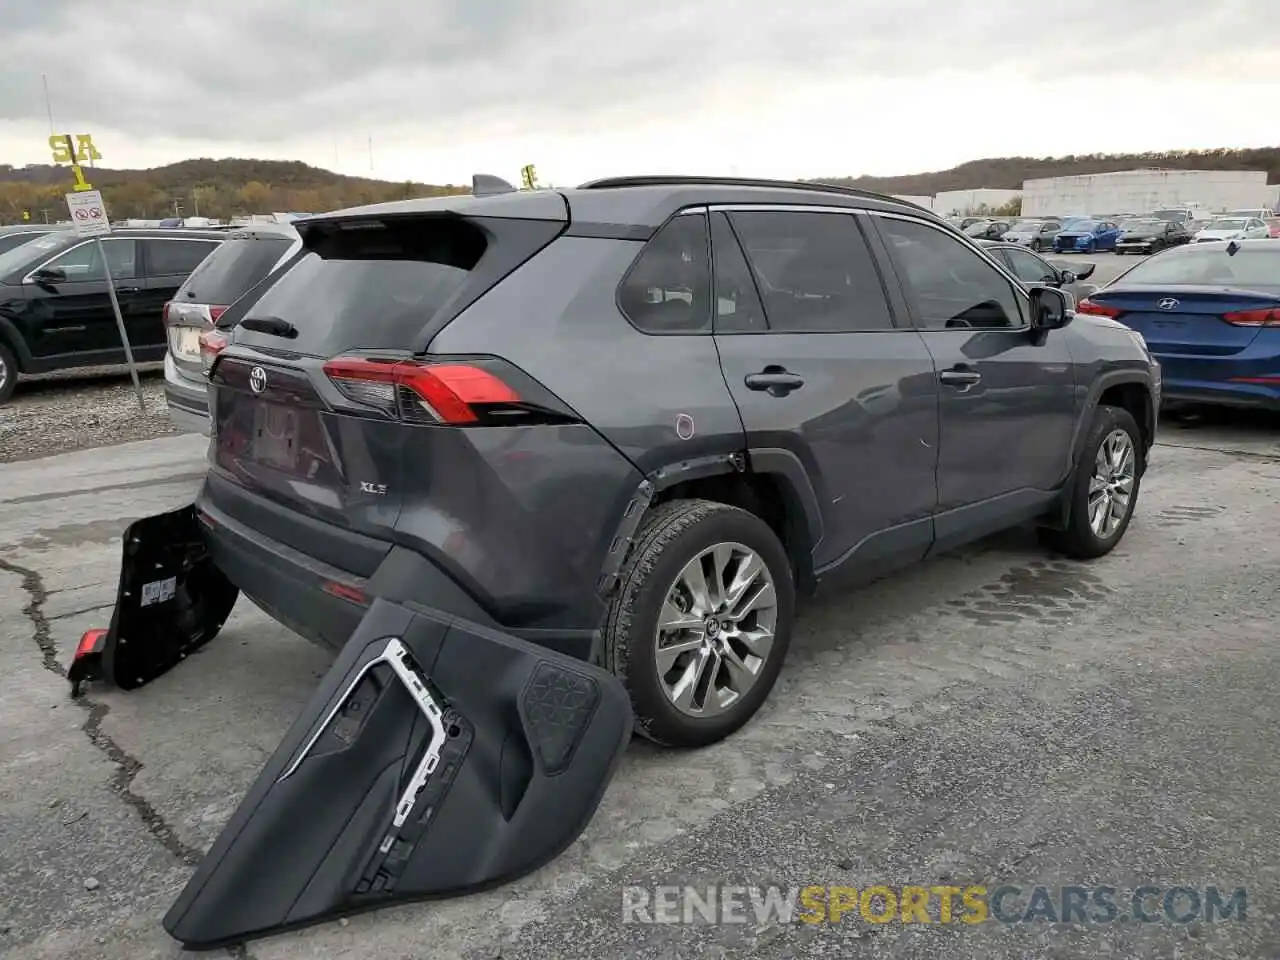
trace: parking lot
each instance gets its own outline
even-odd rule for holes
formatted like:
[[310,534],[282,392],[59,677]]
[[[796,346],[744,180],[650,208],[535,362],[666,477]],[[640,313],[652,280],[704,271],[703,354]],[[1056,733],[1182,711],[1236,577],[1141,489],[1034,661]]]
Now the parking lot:
[[[1275,584],[1280,576],[1280,420],[1260,417],[1218,417],[1164,425],[1130,530],[1116,552],[1090,565],[1050,558],[1026,532],[1009,533],[854,592],[822,597],[805,607],[787,665],[769,703],[744,731],[711,749],[677,754],[635,741],[585,836],[545,869],[510,886],[462,899],[399,907],[253,943],[229,954],[254,958],[355,958],[848,957],[1260,957],[1280,954],[1275,894],[1280,877],[1280,791]],[[141,691],[70,701],[63,671],[83,630],[106,625],[115,591],[122,529],[133,519],[188,503],[203,472],[203,437],[167,436],[6,463],[0,498],[0,731],[0,952],[26,958],[139,960],[180,955],[158,922],[331,660],[242,601],[220,638],[191,660]],[[1248,918],[1234,923],[908,925],[868,923],[853,915],[837,924],[622,924],[621,902],[626,885],[982,884],[1247,887]],[[23,391],[0,422],[36,434],[29,411],[103,389],[83,384]],[[1098,283],[1135,262],[1098,254]],[[100,425],[77,446],[127,437]]]

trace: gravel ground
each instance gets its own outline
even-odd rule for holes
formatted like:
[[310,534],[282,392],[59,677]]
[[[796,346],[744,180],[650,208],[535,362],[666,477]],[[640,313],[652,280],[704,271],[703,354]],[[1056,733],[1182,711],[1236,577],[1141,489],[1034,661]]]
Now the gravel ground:
[[23,377],[13,399],[0,409],[0,462],[20,461],[76,450],[170,435],[179,432],[170,422],[164,397],[162,364],[142,364],[140,369],[146,412],[140,413],[130,377],[126,367],[87,368],[41,376]]

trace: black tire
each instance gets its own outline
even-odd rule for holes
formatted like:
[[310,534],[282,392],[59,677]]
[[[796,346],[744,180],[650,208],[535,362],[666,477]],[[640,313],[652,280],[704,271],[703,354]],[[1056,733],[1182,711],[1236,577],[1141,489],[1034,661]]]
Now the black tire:
[[[736,507],[705,500],[679,500],[659,505],[642,524],[630,555],[621,572],[620,582],[606,620],[603,641],[604,665],[626,685],[634,708],[636,733],[656,743],[674,747],[701,747],[720,741],[742,727],[758,710],[774,686],[790,641],[795,602],[794,570],[784,547],[770,527],[756,515]],[[693,717],[677,709],[664,690],[656,662],[657,620],[667,595],[686,564],[704,550],[719,543],[739,543],[757,554],[772,578],[776,597],[776,620],[773,643],[756,678],[738,702],[714,717]]]
[[1030,244],[1030,248],[1032,252],[1039,253],[1042,249],[1042,245],[1040,239],[1033,239]]
[[4,341],[0,340],[0,404],[7,403],[12,397],[16,389],[18,374],[18,365],[14,352]]
[[[1093,559],[1109,553],[1121,540],[1132,518],[1139,498],[1145,451],[1142,445],[1141,433],[1133,416],[1123,408],[1099,405],[1095,410],[1080,458],[1068,483],[1071,497],[1069,522],[1064,530],[1040,529],[1041,540],[1052,549],[1074,559]],[[1115,429],[1126,432],[1133,447],[1135,462],[1133,486],[1126,513],[1116,528],[1105,537],[1099,535],[1092,529],[1089,519],[1089,488],[1099,448]]]

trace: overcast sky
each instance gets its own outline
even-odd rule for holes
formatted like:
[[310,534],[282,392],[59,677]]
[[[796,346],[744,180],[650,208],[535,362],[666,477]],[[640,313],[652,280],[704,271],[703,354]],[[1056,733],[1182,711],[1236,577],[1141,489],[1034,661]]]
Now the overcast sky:
[[49,125],[40,76],[47,74],[57,132],[92,133],[108,167],[147,167],[197,156],[295,159],[357,175],[460,184],[478,170],[516,178],[521,164],[536,163],[541,179],[562,185],[619,173],[678,172],[794,177],[919,173],[982,157],[1265,145],[1280,142],[1280,0],[1073,0],[1061,4],[1007,0],[671,0],[667,3],[608,0],[202,0],[0,0],[0,163],[47,162]]

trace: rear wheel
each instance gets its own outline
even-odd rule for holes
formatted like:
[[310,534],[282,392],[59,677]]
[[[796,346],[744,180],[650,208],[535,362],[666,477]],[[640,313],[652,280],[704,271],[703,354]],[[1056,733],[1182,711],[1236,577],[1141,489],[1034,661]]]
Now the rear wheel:
[[1042,250],[1043,246],[1039,238],[1031,240],[1030,247],[1032,251],[1038,253]]
[[1053,549],[1075,559],[1092,559],[1109,553],[1121,540],[1131,520],[1139,493],[1141,478],[1141,435],[1134,417],[1122,407],[1099,406],[1095,411],[1082,454],[1069,483],[1070,519],[1065,530],[1041,529],[1042,540]]
[[780,540],[763,520],[744,510],[710,500],[680,500],[658,506],[642,526],[606,621],[604,641],[605,666],[623,681],[630,693],[638,733],[660,744],[682,747],[704,746],[723,739],[744,725],[766,700],[781,668],[790,639],[795,597],[792,566]]
[[0,340],[0,404],[7,403],[12,397],[16,388],[18,372],[18,366],[13,350],[5,343]]

